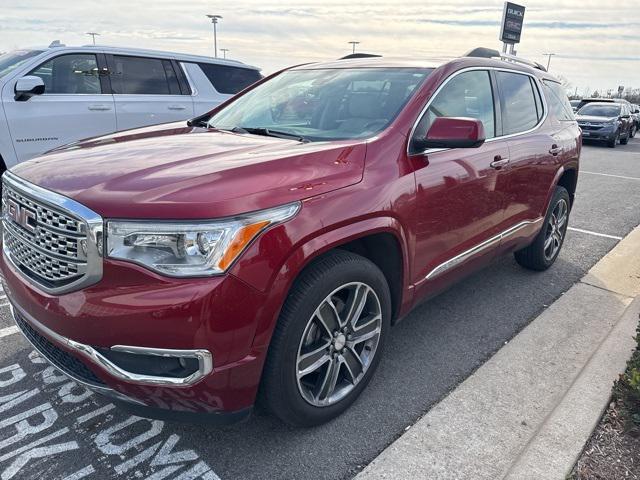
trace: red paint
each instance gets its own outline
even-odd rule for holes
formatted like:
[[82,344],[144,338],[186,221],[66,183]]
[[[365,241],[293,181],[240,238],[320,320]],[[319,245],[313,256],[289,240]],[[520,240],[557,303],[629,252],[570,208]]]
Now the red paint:
[[[388,233],[394,237],[403,257],[398,315],[405,315],[416,302],[438,292],[500,254],[525,246],[537,234],[540,224],[525,228],[515,237],[431,281],[425,278],[435,267],[522,221],[537,218],[544,214],[554,187],[565,170],[577,170],[580,151],[579,130],[574,122],[559,123],[552,114],[532,133],[489,141],[476,148],[460,148],[413,156],[407,155],[407,138],[426,102],[447,77],[463,68],[482,66],[524,71],[542,78],[552,78],[540,71],[498,61],[468,58],[451,61],[433,72],[387,129],[372,139],[301,144],[288,140],[235,134],[176,124],[162,125],[91,140],[14,167],[13,172],[31,182],[75,199],[107,218],[201,219],[233,215],[301,200],[304,206],[294,219],[261,233],[225,276],[202,279],[170,279],[133,264],[105,259],[103,280],[87,289],[59,296],[46,295],[21,280],[3,258],[2,269],[9,297],[50,329],[75,340],[95,346],[122,344],[167,348],[208,348],[214,356],[214,373],[193,387],[177,388],[144,387],[118,382],[96,366],[89,367],[111,387],[153,405],[175,406],[177,399],[191,399],[196,410],[237,411],[253,404],[270,338],[284,300],[298,273],[315,257],[344,243],[374,233]],[[431,138],[483,140],[484,131],[477,121],[439,119]],[[402,66],[378,59],[335,62],[331,68],[359,66]],[[498,169],[490,167],[495,158],[510,158],[510,165]],[[559,156],[548,153],[554,145],[564,148]]]

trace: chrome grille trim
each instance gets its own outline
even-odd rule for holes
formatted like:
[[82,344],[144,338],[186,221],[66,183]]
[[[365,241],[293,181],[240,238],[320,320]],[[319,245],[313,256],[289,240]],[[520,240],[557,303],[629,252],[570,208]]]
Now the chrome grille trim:
[[[15,268],[22,278],[46,293],[59,294],[71,292],[95,283],[102,278],[102,260],[103,220],[99,215],[76,201],[32,184],[9,172],[5,172],[2,178],[3,184],[2,204],[3,250],[5,257]],[[35,223],[16,222],[8,212],[7,202],[35,213]]]

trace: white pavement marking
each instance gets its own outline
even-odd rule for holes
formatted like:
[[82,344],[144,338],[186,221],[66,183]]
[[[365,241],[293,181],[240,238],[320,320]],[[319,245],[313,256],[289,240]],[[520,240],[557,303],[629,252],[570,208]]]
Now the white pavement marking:
[[592,231],[578,228],[570,227],[566,229],[573,231],[600,237],[612,239],[620,241],[623,237],[616,236]]
[[19,330],[17,326],[11,326],[4,328],[0,329],[0,338],[15,334],[19,332]]
[[582,170],[579,172],[582,174],[586,174],[603,176],[617,178],[632,180],[636,180],[640,181],[640,177],[635,177],[619,175],[601,173],[597,172],[584,171]]

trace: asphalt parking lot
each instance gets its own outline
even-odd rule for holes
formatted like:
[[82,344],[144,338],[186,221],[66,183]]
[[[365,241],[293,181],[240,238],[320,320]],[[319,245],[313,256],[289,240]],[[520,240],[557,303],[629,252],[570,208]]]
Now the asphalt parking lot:
[[614,150],[593,144],[584,147],[575,207],[571,215],[570,228],[561,255],[553,268],[541,274],[520,269],[511,257],[504,258],[417,309],[394,330],[378,372],[360,400],[339,419],[315,429],[292,429],[258,412],[246,423],[224,428],[169,423],[136,418],[114,408],[109,402],[69,381],[33,353],[26,341],[12,330],[5,296],[0,296],[0,479],[150,478],[205,479],[343,479],[350,478],[503,345],[565,291],[640,222],[640,138]]

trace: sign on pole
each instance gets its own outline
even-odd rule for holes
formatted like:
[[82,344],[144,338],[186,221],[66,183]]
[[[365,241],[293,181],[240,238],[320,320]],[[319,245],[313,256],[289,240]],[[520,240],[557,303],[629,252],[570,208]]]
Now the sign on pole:
[[525,11],[525,7],[511,2],[505,2],[504,6],[500,37],[500,41],[512,45],[520,42]]

